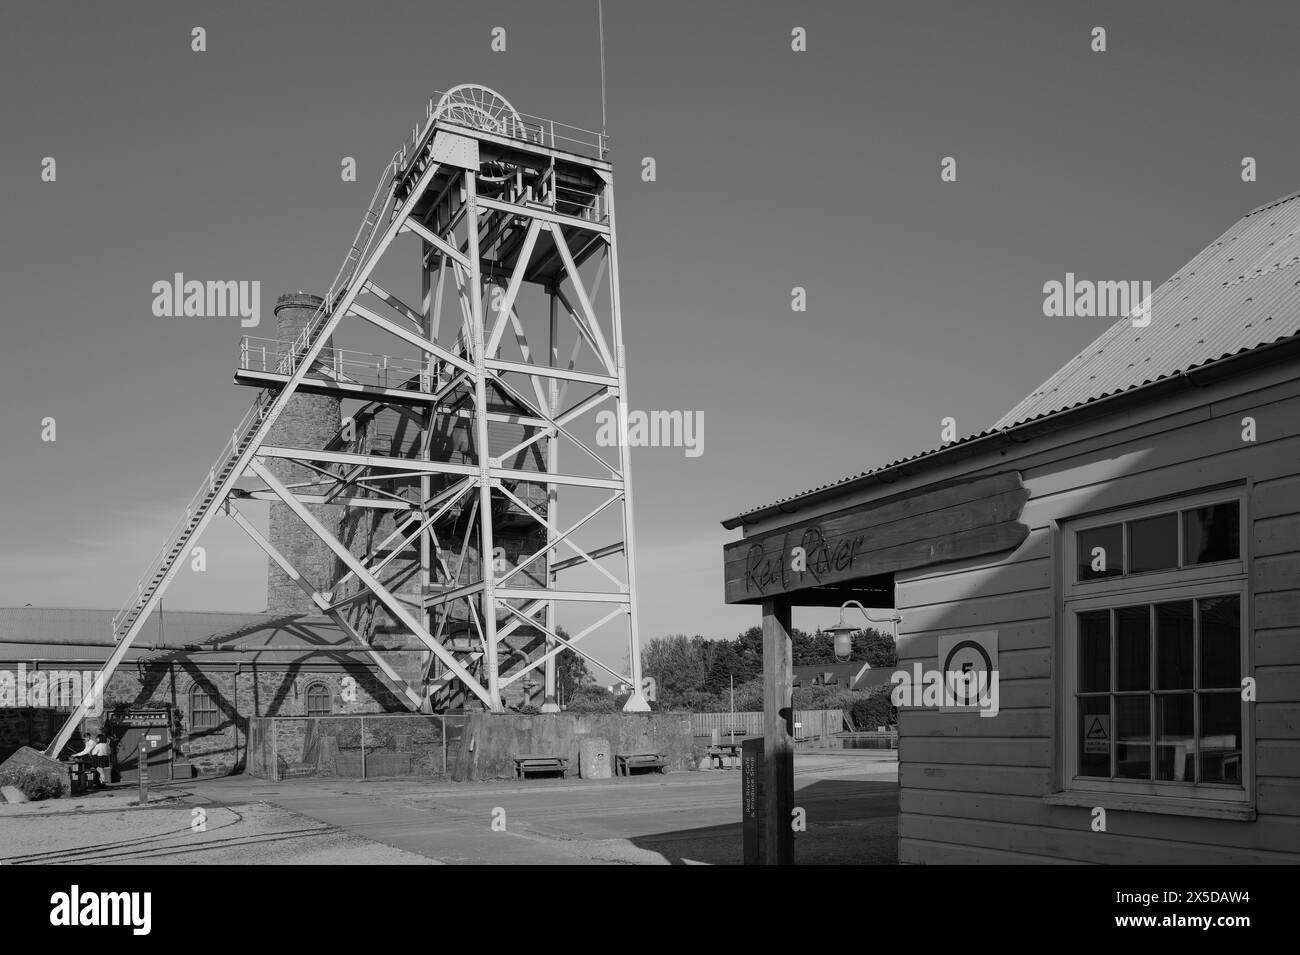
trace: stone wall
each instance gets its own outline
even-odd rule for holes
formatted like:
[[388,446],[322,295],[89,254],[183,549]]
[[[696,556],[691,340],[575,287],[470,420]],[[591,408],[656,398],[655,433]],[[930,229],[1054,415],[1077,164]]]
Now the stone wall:
[[690,713],[545,714],[541,715],[474,713],[468,715],[452,769],[453,778],[458,781],[480,779],[509,778],[514,775],[514,757],[526,754],[567,756],[570,773],[577,774],[579,746],[584,738],[603,738],[609,741],[611,755],[639,752],[653,752],[664,756],[668,770],[685,771],[695,769],[704,755],[705,745],[694,738]]
[[460,733],[465,717],[416,714],[369,715],[312,718],[290,717],[259,718],[250,721],[250,746],[247,764],[249,773],[272,781],[301,776],[364,778],[413,775],[427,777],[445,776],[450,754],[459,744]]
[[[379,713],[405,708],[372,669],[362,666],[322,669],[230,665],[208,666],[191,661],[179,661],[142,668],[123,664],[112,677],[106,691],[106,713],[113,703],[145,703],[153,700],[169,702],[182,714],[182,735],[178,738],[179,750],[203,774],[225,774],[242,772],[246,764],[249,719],[264,716],[306,716],[307,690],[314,683],[324,683],[330,691],[332,712],[336,714]],[[191,691],[197,683],[212,695],[217,705],[217,725],[212,728],[194,728]],[[95,732],[101,723],[88,719],[85,730]]]

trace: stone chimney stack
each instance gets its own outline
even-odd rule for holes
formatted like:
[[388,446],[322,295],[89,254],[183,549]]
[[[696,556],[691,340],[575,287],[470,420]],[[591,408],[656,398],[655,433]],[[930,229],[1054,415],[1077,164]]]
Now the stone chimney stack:
[[[304,577],[321,590],[328,591],[337,574],[337,557],[285,504],[275,501],[270,506],[270,541]],[[341,402],[338,398],[297,393],[276,421],[268,437],[269,445],[322,450],[341,428]],[[280,295],[276,305],[277,332],[282,354],[309,323],[322,303],[321,297],[301,292]],[[320,613],[306,594],[273,561],[268,561],[268,613]],[[270,471],[286,485],[310,481],[320,476],[306,468],[278,458],[269,462]],[[333,505],[307,505],[308,510],[337,537],[343,508]]]

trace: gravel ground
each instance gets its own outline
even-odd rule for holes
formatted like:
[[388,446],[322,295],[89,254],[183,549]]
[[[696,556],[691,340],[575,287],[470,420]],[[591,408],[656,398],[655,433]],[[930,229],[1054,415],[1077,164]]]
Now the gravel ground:
[[358,864],[438,864],[426,857],[361,838],[265,802],[233,806],[198,807],[206,816],[204,829],[197,831],[196,808],[164,803],[143,808],[83,808],[93,802],[85,800],[83,807],[41,811],[42,805],[6,806],[0,811],[0,863],[7,864],[294,864],[317,865]]

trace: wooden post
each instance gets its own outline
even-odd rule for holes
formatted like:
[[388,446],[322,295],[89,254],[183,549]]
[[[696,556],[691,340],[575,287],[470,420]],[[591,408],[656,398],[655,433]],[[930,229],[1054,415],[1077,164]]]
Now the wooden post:
[[788,599],[763,600],[764,728],[764,858],[767,865],[793,865],[793,833],[791,827],[791,814],[793,807],[793,777],[791,629],[791,605]]

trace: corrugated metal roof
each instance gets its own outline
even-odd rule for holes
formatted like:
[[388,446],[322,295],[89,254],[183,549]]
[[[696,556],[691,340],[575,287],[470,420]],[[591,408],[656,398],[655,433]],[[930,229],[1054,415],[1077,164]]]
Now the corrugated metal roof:
[[776,508],[987,438],[1009,428],[1035,421],[1176,376],[1211,363],[1299,335],[1300,326],[1300,191],[1253,209],[1152,293],[1150,325],[1138,329],[1127,316],[1113,325],[990,428],[949,443],[749,509],[722,523],[732,528],[751,515]]
[[993,425],[998,430],[1184,372],[1205,363],[1296,335],[1300,328],[1300,194],[1293,194],[1257,209],[1241,219],[1152,293],[1150,325],[1139,329],[1128,317],[1117,322]]
[[[0,608],[0,643],[48,644],[57,641],[113,646],[112,623],[113,611],[100,609],[24,607],[20,608]],[[277,616],[267,614],[166,610],[162,613],[160,634],[159,613],[156,609],[141,629],[135,645],[146,649],[156,647],[173,648],[202,643],[217,634],[265,624]]]
[[[160,638],[158,615],[155,610],[127,654],[128,661],[156,651],[167,652],[202,646],[202,652],[222,653],[227,651],[256,652],[269,656],[322,651],[356,650],[350,639],[326,616],[183,611],[166,611],[162,617],[162,632]],[[104,660],[115,645],[111,636],[111,611],[74,608],[0,608],[0,659]]]

